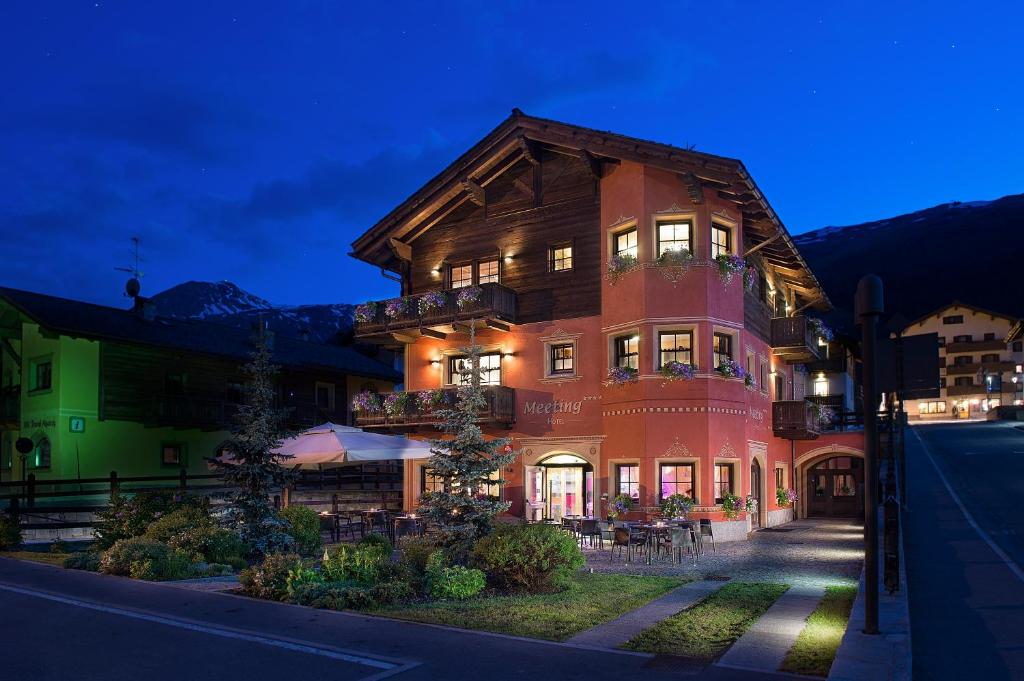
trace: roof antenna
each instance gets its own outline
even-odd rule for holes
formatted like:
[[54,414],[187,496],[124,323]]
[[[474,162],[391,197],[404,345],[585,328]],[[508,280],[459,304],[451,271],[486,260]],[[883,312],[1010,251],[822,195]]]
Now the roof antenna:
[[125,296],[133,298],[138,297],[141,290],[141,284],[140,280],[145,274],[139,270],[139,264],[141,260],[139,253],[140,238],[136,236],[131,237],[132,247],[133,267],[114,267],[116,271],[128,272],[132,275],[125,285]]

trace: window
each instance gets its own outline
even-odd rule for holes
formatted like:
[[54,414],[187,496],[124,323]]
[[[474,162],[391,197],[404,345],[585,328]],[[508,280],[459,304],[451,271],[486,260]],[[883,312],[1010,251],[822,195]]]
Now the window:
[[48,357],[30,361],[29,388],[30,391],[40,391],[52,389],[52,360]]
[[724,495],[733,493],[733,464],[729,463],[725,464],[715,464],[715,478],[714,483],[715,499],[715,503],[722,503]]
[[691,235],[691,223],[687,221],[657,222],[657,255],[659,256],[668,251],[680,251],[684,249],[692,252]]
[[549,250],[549,267],[551,271],[562,271],[571,270],[573,266],[573,253],[571,244],[552,246]]
[[938,343],[939,347],[944,347],[946,343],[946,339],[945,336],[939,336],[938,339]]
[[926,401],[928,402],[921,401],[918,406],[918,410],[920,414],[938,414],[946,412],[946,405],[945,401]]
[[1020,352],[1024,351],[1024,341],[1015,341],[1012,345],[1012,352]]
[[974,386],[973,377],[969,376],[961,376],[955,378],[954,386]]
[[472,265],[470,264],[462,265],[452,266],[450,270],[450,288],[454,289],[469,286],[473,284]]
[[753,380],[755,373],[755,367],[756,357],[754,353],[748,351],[746,355],[745,368],[746,374]]
[[995,340],[995,333],[991,332],[986,332],[988,333],[984,333],[984,335],[983,339],[986,341],[991,341]]
[[[479,359],[480,377],[480,385],[501,385],[501,366],[499,353],[482,354]],[[472,378],[472,368],[466,356],[450,356],[448,362],[448,383],[454,385],[470,385]]]
[[785,469],[782,467],[775,467],[775,485],[776,489],[786,489],[785,480]]
[[813,380],[813,394],[816,396],[829,396],[829,382],[827,378],[824,374],[821,374]]
[[719,367],[724,359],[732,360],[733,356],[733,339],[732,335],[725,333],[715,332],[713,336],[713,359],[715,368]]
[[626,367],[638,369],[639,347],[639,336],[623,336],[614,339],[614,365],[618,367]]
[[953,358],[953,362],[954,366],[961,366],[968,365],[973,363],[973,356],[967,355],[961,355]]
[[946,380],[947,381],[946,377],[940,377],[939,380],[939,387],[942,388],[946,388],[947,386]]
[[785,400],[785,376],[780,373],[776,373],[774,378],[775,388],[775,400]]
[[420,472],[420,494],[427,492],[436,492],[443,491],[444,487],[444,479],[440,476],[433,475],[428,467],[422,466]]
[[671,361],[687,364],[692,364],[692,349],[693,331],[669,331],[667,332],[659,332],[659,359],[658,363],[660,367]]
[[949,316],[944,316],[941,322],[945,325],[958,324],[963,324],[963,315],[951,315]]
[[623,256],[631,256],[638,259],[638,233],[636,227],[617,233],[613,235],[613,254]]
[[681,494],[696,501],[694,488],[695,470],[694,464],[690,463],[679,464],[675,463],[659,465],[659,489],[660,499],[664,499],[674,494]]
[[32,458],[30,461],[30,467],[36,469],[49,469],[51,465],[52,446],[50,440],[46,437],[42,437],[36,444],[34,449]]
[[499,283],[499,261],[496,259],[479,262],[478,268],[478,284],[493,283]]
[[616,476],[616,495],[625,494],[635,499],[639,499],[639,464],[620,464],[615,466]]
[[972,335],[968,334],[964,335],[955,335],[953,341],[956,343],[960,343],[971,342],[973,339]]
[[712,245],[711,254],[712,258],[716,258],[721,255],[727,255],[732,253],[732,233],[729,228],[716,224],[712,224]]
[[550,374],[555,375],[574,374],[574,344],[570,343],[550,345]]
[[164,443],[161,448],[161,463],[165,466],[184,466],[184,445],[175,443]]
[[1000,358],[998,353],[989,353],[981,355],[981,363],[988,363],[999,362]]
[[759,378],[759,384],[762,391],[767,392],[768,388],[768,363],[762,361],[760,365]]
[[319,382],[315,382],[315,403],[317,408],[328,411],[333,412],[335,408],[335,386],[333,383]]

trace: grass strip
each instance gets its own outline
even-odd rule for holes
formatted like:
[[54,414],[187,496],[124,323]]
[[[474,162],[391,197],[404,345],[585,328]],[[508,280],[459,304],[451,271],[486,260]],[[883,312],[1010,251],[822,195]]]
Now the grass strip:
[[374,614],[401,619],[559,641],[564,640],[643,605],[690,580],[668,577],[639,576],[581,573],[574,576],[566,590],[549,594],[510,596],[487,595],[467,600],[404,604],[370,610]]
[[805,626],[788,652],[782,666],[782,671],[824,677],[828,675],[836,653],[845,632],[857,591],[857,586],[828,586],[819,604],[807,619]]
[[64,561],[70,554],[66,553],[57,553],[37,551],[22,550],[20,551],[0,551],[0,557],[16,559],[48,564],[63,567]]
[[626,649],[685,657],[705,661],[715,660],[755,622],[789,587],[783,584],[765,583],[729,582],[720,589],[692,607],[662,621],[640,633],[624,645]]

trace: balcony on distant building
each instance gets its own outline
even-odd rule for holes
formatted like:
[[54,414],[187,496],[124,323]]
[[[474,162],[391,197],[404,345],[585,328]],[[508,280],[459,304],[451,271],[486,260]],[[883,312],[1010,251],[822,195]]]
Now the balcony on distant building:
[[[390,412],[383,407],[376,409],[355,411],[354,422],[356,426],[364,428],[388,428],[436,425],[442,421],[441,411],[452,408],[457,397],[457,388],[447,388],[440,391],[406,391],[396,393],[407,396],[405,405],[396,413]],[[485,406],[478,414],[478,420],[482,423],[496,424],[507,427],[514,423],[516,414],[515,399],[515,389],[504,386],[483,386]],[[440,398],[434,403],[423,405],[420,397],[424,392],[435,393],[440,392]]]
[[788,400],[772,402],[772,423],[774,435],[781,438],[793,440],[809,440],[818,439],[820,432],[819,417],[816,406],[810,400]]
[[[508,330],[510,324],[516,324],[517,295],[514,290],[497,283],[487,283],[475,286],[408,296],[388,301],[377,301],[360,306],[365,317],[360,320],[358,312],[354,327],[354,336],[361,340],[399,340],[412,343],[419,336],[441,338],[458,330],[460,326],[475,322],[491,328]],[[473,300],[473,292],[479,293]]]
[[945,348],[947,356],[952,354],[961,353],[991,351],[1007,351],[1007,343],[1003,340],[994,340],[987,340],[954,341],[946,343]]
[[806,316],[802,315],[797,315],[789,317],[776,317],[771,319],[770,334],[770,342],[774,355],[790,364],[800,364],[821,359],[821,347],[818,339],[812,332]]

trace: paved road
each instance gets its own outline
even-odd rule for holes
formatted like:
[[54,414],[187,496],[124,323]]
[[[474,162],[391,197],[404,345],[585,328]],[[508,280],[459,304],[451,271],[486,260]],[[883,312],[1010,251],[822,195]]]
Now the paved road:
[[1024,679],[1024,540],[1024,432],[1007,423],[917,425],[907,439],[908,493],[909,507],[904,514],[914,670],[916,679]]
[[713,680],[777,681],[787,677],[711,667],[697,676],[672,659],[611,652],[323,611],[73,571],[0,558],[0,640],[5,651],[0,678],[39,680],[168,681],[243,678],[249,681],[316,678],[336,680],[403,679],[632,679],[651,680],[689,678]]

